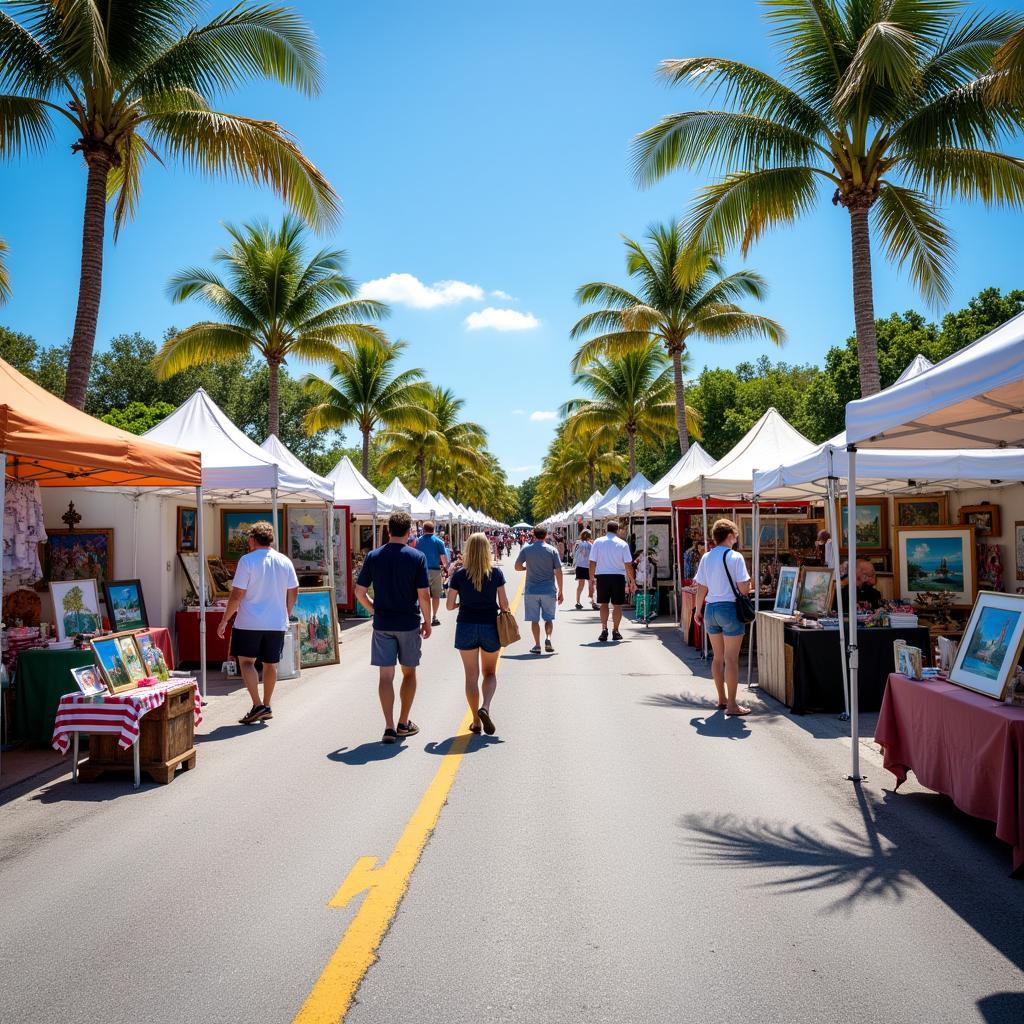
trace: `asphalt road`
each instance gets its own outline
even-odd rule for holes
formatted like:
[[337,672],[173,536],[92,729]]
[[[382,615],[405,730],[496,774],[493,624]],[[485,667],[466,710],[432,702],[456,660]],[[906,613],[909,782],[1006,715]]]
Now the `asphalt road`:
[[525,641],[504,655],[493,710],[498,736],[471,740],[460,762],[450,756],[465,709],[450,617],[427,643],[414,717],[423,732],[400,747],[383,747],[366,626],[346,633],[341,666],[308,673],[278,690],[273,723],[250,729],[232,724],[248,703],[241,694],[211,703],[195,770],[164,786],[55,781],[0,807],[0,1020],[18,1024],[292,1022],[363,905],[359,894],[344,908],[327,906],[360,857],[388,858],[444,765],[458,768],[440,818],[347,1017],[351,1024],[393,1024],[395,1020],[537,1024],[616,1022],[1015,1022],[1024,1020],[1024,883],[1009,879],[1010,852],[981,824],[910,782],[896,796],[877,756],[864,746],[864,786],[844,781],[850,749],[829,721],[792,718],[777,705],[754,700],[755,715],[728,721],[714,710],[706,665],[679,651],[673,629],[626,624],[624,643],[599,645],[595,613],[565,605],[556,624],[556,654],[532,657]]

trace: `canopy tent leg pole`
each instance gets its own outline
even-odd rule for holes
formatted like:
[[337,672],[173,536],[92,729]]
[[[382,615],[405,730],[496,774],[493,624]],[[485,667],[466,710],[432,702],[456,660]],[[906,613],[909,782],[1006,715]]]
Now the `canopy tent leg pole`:
[[[833,567],[839,627],[841,666],[843,678],[844,712],[839,719],[845,721],[850,719],[849,674],[846,655],[846,625],[844,619],[844,602],[838,564],[838,559],[834,559],[835,563]],[[827,481],[827,498],[826,521],[828,530],[832,537],[836,537],[835,508],[836,492],[835,479],[830,475]]]
[[[646,563],[647,567],[647,573],[645,576],[645,584],[644,588],[645,596],[645,628],[649,628],[651,616],[647,595],[649,584],[650,564],[649,559]],[[645,508],[643,520],[643,558],[648,559],[648,513]]]
[[669,554],[672,571],[672,590],[671,599],[673,620],[679,622],[678,595],[679,579],[678,572],[681,555],[679,537],[680,532],[678,528],[679,522],[675,509],[669,514]]
[[[333,504],[326,505],[327,527],[326,535],[327,543],[328,579],[330,588],[334,593],[336,603],[337,593],[335,587],[336,583],[334,559],[334,532],[335,518]],[[350,529],[349,524],[346,520],[343,524],[343,529]]]
[[[703,531],[705,553],[709,552],[708,539],[707,497],[702,491],[701,497],[702,507]],[[707,659],[707,635],[705,630],[702,625],[701,629],[702,635],[702,658]]]
[[848,476],[848,592],[850,626],[849,639],[850,713],[851,741],[851,772],[849,779],[855,783],[862,781],[859,765],[859,659],[857,625],[856,574],[856,446],[850,445],[847,450],[849,467]]
[[371,550],[377,547],[377,514],[375,510],[372,517]]
[[138,578],[137,558],[138,552],[138,519],[140,495],[137,492],[133,497],[133,520],[132,524],[133,530],[133,559],[132,578]]
[[203,502],[203,489],[201,485],[196,488],[197,516],[197,541],[199,553],[199,578],[198,582],[199,592],[199,645],[200,667],[200,694],[204,702],[207,696],[207,662],[206,595],[206,556]]
[[[2,590],[2,556],[4,541],[4,516],[3,511],[5,506],[6,492],[6,478],[7,452],[0,452],[0,590]],[[0,689],[0,750],[2,750],[3,724],[3,693]],[[0,764],[0,773],[2,773],[2,764]],[[0,754],[0,761],[2,761],[2,754]]]
[[753,554],[752,559],[752,589],[755,613],[755,617],[751,624],[751,628],[748,647],[747,690],[753,689],[752,678],[753,664],[755,652],[757,616],[759,610],[760,588],[760,513],[759,496],[754,495],[752,505]]
[[277,542],[276,546],[278,551],[287,554],[285,541],[284,537],[278,535],[279,526],[278,511],[278,488],[275,486],[271,488],[272,510],[272,524]]

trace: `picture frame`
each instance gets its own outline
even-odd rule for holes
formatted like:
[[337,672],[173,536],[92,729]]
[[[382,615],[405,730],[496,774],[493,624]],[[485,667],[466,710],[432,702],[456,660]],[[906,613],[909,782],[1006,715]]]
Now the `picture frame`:
[[1024,581],[1024,521],[1016,521],[1014,525],[1015,576],[1017,581]]
[[901,599],[913,601],[920,593],[950,593],[954,607],[968,608],[973,605],[977,591],[977,554],[974,527],[970,525],[942,525],[921,527],[896,527],[893,555],[894,588]]
[[[238,508],[224,505],[220,510],[221,541],[220,556],[224,562],[233,566],[244,554],[248,553],[248,530],[258,521],[272,522],[273,514],[271,508]],[[278,507],[278,522],[275,529],[275,548],[283,551],[281,538],[285,536],[284,527],[286,508]]]
[[[284,544],[279,548],[292,562],[297,573],[312,573],[324,575],[328,573],[328,515],[325,506],[288,506],[285,521]],[[344,524],[347,531],[347,516]]]
[[46,582],[90,579],[101,581],[114,577],[114,528],[76,529],[47,529],[48,540],[43,543],[40,558]]
[[[857,553],[881,552],[889,549],[888,499],[883,498],[858,499],[856,507],[857,523]],[[842,499],[838,518],[840,533],[840,549],[845,552],[849,550],[848,507],[846,499]]]
[[943,493],[894,497],[894,526],[919,526],[948,525],[948,495]]
[[148,675],[166,682],[170,677],[169,670],[162,650],[156,643],[152,635],[147,632],[137,632],[135,637]]
[[777,613],[792,614],[796,602],[800,575],[800,569],[795,566],[784,566],[779,569],[775,601],[773,611]]
[[[786,550],[786,524],[795,517],[790,516],[774,515],[759,515],[760,549],[763,552],[774,550],[777,544],[779,551]],[[739,515],[737,523],[739,530],[739,542],[741,550],[752,551],[753,547],[753,515]]]
[[332,540],[334,567],[335,596],[338,608],[348,611],[352,610],[354,598],[352,585],[353,575],[353,561],[351,547],[350,506],[345,505],[336,507],[332,511],[333,536]]
[[199,593],[199,585],[201,568],[199,556],[198,552],[178,552],[178,559],[184,573],[187,584],[192,590],[198,601]]
[[340,663],[340,653],[337,628],[337,610],[334,592],[331,587],[300,587],[293,613],[299,624],[299,659],[301,668],[317,667]]
[[208,555],[206,561],[206,568],[207,590],[208,597],[215,598],[226,597],[230,595],[231,585],[234,575],[233,569],[217,555]]
[[974,526],[976,538],[1001,536],[1000,505],[983,502],[982,504],[961,506],[958,513],[958,523]]
[[83,695],[93,697],[108,693],[108,688],[98,667],[94,664],[70,669],[70,673],[74,679],[79,690]]
[[145,665],[134,633],[122,632],[91,639],[90,646],[108,689],[113,694],[136,688],[146,677]]
[[826,567],[803,567],[794,609],[809,617],[821,617],[827,615],[832,605],[835,584],[833,570]]
[[957,685],[1000,701],[1004,699],[1009,681],[1019,661],[1024,642],[1024,596],[991,592],[981,592],[974,603],[948,679]]
[[197,509],[190,506],[178,506],[176,512],[176,543],[178,552],[187,552],[198,551]]
[[103,582],[104,599],[107,609],[111,627],[115,631],[135,630],[148,628],[149,623],[140,579]]
[[51,581],[48,586],[54,609],[54,622],[58,641],[64,641],[79,634],[94,633],[102,629],[103,619],[100,609],[99,593],[96,579],[75,579],[66,581]]
[[824,520],[814,519],[791,519],[786,521],[785,532],[786,541],[785,546],[788,551],[803,551],[814,550],[817,540],[818,533],[824,528]]

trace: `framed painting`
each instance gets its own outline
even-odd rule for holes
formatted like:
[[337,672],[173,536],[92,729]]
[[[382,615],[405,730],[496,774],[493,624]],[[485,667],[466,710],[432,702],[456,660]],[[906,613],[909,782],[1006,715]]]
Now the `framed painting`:
[[1017,581],[1024,581],[1024,521],[1016,521],[1014,529],[1015,571]]
[[78,635],[98,632],[102,627],[102,618],[99,607],[99,594],[95,578],[65,581],[51,582],[49,588],[54,610],[54,619],[58,640],[63,641]]
[[332,510],[334,572],[337,606],[345,610],[351,610],[353,602],[352,577],[353,573],[353,561],[351,549],[350,506],[342,506]]
[[[870,552],[887,550],[889,546],[888,515],[888,502],[886,498],[858,500],[856,510],[856,533],[858,554]],[[841,548],[845,550],[849,548],[849,518],[847,504],[845,498],[841,504],[840,514]]]
[[198,552],[178,552],[178,558],[185,576],[188,587],[192,590],[198,601],[199,593],[199,585],[201,566]]
[[976,537],[998,537],[1001,533],[1000,506],[988,503],[961,506],[959,510],[959,523],[974,526]]
[[104,597],[112,629],[119,631],[145,629],[149,625],[140,580],[103,582]]
[[48,539],[43,545],[42,560],[44,579],[58,581],[89,579],[100,581],[113,578],[113,528],[84,530],[47,529]]
[[[221,517],[221,557],[224,562],[233,564],[248,551],[248,530],[259,521],[272,522],[272,510],[268,508],[244,508],[222,507],[220,511]],[[281,539],[284,535],[285,508],[278,508],[278,521],[275,532],[275,548],[284,551]]]
[[177,506],[177,525],[176,536],[177,550],[187,552],[198,551],[197,510],[191,507]]
[[945,493],[894,497],[894,517],[896,526],[931,526],[948,524],[948,499]]
[[94,656],[110,692],[115,693],[134,688],[147,676],[144,664],[134,633],[116,633],[106,636],[92,639],[90,643]]
[[[786,549],[786,525],[793,517],[763,515],[759,517],[760,547],[761,552],[777,549],[782,550]],[[753,515],[740,515],[738,519],[740,548],[750,552],[753,547]]]
[[1000,701],[1004,699],[1007,685],[1018,664],[1024,642],[1024,596],[985,592],[979,595],[973,607],[951,670],[948,677],[951,682]]
[[834,578],[832,569],[824,567],[805,567],[802,571],[802,576],[795,608],[803,614],[812,617],[821,617],[827,615],[831,606],[834,594]]
[[359,545],[360,551],[369,551],[375,547],[374,540],[374,530],[372,525],[360,525],[359,530]]
[[80,692],[86,696],[97,696],[108,692],[107,687],[97,666],[93,665],[69,669]]
[[[328,570],[328,517],[326,507],[289,506],[287,510],[285,532],[286,543],[279,549],[291,559],[297,573],[327,574]],[[347,532],[347,516],[345,526]]]
[[792,614],[796,600],[800,571],[798,567],[792,566],[784,566],[779,571],[774,609],[776,613]]
[[169,680],[169,670],[163,652],[154,640],[152,635],[146,632],[138,632],[135,637],[148,676],[158,678],[164,681]]
[[814,550],[818,534],[824,527],[824,521],[815,519],[793,519],[786,522],[785,531],[786,541],[785,546],[788,551],[801,551]]
[[334,593],[330,587],[315,587],[311,588],[300,588],[293,613],[298,620],[300,667],[304,668],[335,664],[340,661],[337,627],[337,615]]
[[230,596],[231,586],[234,576],[232,569],[218,556],[207,556],[207,579],[208,595],[215,598]]
[[950,595],[953,605],[966,608],[973,604],[977,588],[976,544],[973,525],[960,526],[897,527],[895,531],[895,545],[893,553],[895,585],[898,596],[906,600],[912,600],[922,593],[944,593]]

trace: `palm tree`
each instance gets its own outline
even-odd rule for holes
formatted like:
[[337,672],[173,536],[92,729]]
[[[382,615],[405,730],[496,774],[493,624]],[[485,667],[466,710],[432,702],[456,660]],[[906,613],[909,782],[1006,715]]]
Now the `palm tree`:
[[644,244],[625,237],[627,273],[637,281],[636,292],[605,282],[591,282],[580,287],[575,295],[579,304],[601,303],[602,308],[584,315],[569,332],[572,339],[586,338],[573,358],[572,369],[577,371],[596,355],[619,355],[645,345],[651,339],[659,340],[672,360],[675,395],[676,427],[682,454],[689,449],[689,435],[686,427],[683,364],[690,337],[721,341],[761,336],[778,345],[786,339],[784,329],[772,319],[741,309],[735,301],[742,298],[763,299],[767,289],[763,277],[748,269],[727,275],[718,252],[706,246],[687,247],[682,227],[675,223],[650,227]]
[[[592,397],[571,399],[562,406],[561,415],[566,418],[565,437],[570,440],[580,432],[600,429],[613,430],[619,435],[625,434],[628,446],[628,471],[630,478],[636,474],[636,443],[638,438],[653,445],[662,445],[675,426],[674,392],[670,361],[661,349],[660,342],[653,340],[619,357],[600,357],[590,362],[574,375],[574,383],[589,392]],[[685,412],[688,432],[699,435],[699,415],[688,407]]]
[[284,129],[274,122],[216,111],[212,100],[250,78],[272,79],[312,96],[319,88],[319,55],[314,36],[301,17],[289,9],[243,2],[201,26],[195,24],[203,6],[196,0],[74,0],[13,0],[3,6],[20,11],[20,20],[0,10],[0,152],[9,157],[44,146],[52,137],[55,116],[70,121],[76,138],[72,151],[81,154],[87,169],[79,295],[64,399],[79,409],[84,406],[101,296],[106,209],[109,198],[114,201],[114,235],[134,214],[140,198],[142,170],[151,158],[161,162],[161,152],[204,174],[223,174],[268,185],[312,225],[331,221],[338,214],[339,200],[328,183]]
[[588,495],[607,484],[613,476],[620,475],[626,470],[626,460],[614,447],[619,432],[613,427],[603,426],[577,429],[569,435],[563,423],[551,451],[550,471],[586,489]]
[[827,194],[848,212],[851,231],[853,300],[863,396],[879,390],[872,282],[869,214],[891,260],[908,265],[912,279],[927,298],[937,303],[949,295],[953,246],[938,205],[951,199],[977,199],[987,204],[1019,205],[1024,199],[1024,161],[999,151],[1001,139],[1019,128],[1019,111],[1010,100],[992,98],[992,62],[1001,45],[1024,24],[1020,13],[982,14],[965,9],[964,3],[930,0],[866,3],[861,0],[763,0],[787,69],[784,81],[743,63],[721,58],[701,57],[664,61],[659,74],[669,81],[722,92],[732,109],[691,111],[669,115],[637,137],[634,150],[636,175],[642,183],[652,183],[676,168],[692,168],[712,161],[726,176],[699,192],[688,227],[694,238],[720,249],[741,242],[743,252],[770,227],[794,221]]
[[277,230],[263,223],[227,228],[233,244],[214,255],[214,261],[226,268],[227,284],[214,271],[187,267],[171,280],[168,293],[175,303],[198,297],[224,319],[217,321],[203,321],[167,339],[155,359],[156,374],[163,379],[192,367],[244,358],[254,349],[266,361],[269,371],[269,432],[279,436],[279,371],[290,356],[313,362],[333,362],[345,348],[361,338],[380,343],[385,338],[379,328],[364,321],[379,319],[388,314],[388,307],[380,302],[356,298],[356,284],[343,273],[346,256],[339,250],[320,250],[307,259],[304,226],[295,216],[285,216]]
[[997,103],[1009,102],[1021,105],[1024,101],[1024,27],[1014,33],[1001,48],[994,59],[994,67],[996,74],[990,94],[990,101]]
[[423,370],[415,368],[396,373],[396,364],[407,346],[404,342],[380,342],[363,339],[354,342],[351,350],[340,353],[335,360],[330,380],[309,376],[305,380],[305,387],[317,403],[306,413],[305,426],[310,435],[322,429],[340,429],[354,422],[362,435],[362,474],[368,476],[370,435],[376,427],[421,429],[433,421],[426,405],[429,400],[429,387],[423,383]]
[[0,238],[0,304],[4,303],[9,299],[11,292],[9,275],[5,260],[5,256],[10,249],[4,240]]

